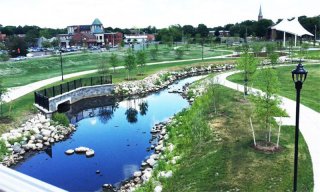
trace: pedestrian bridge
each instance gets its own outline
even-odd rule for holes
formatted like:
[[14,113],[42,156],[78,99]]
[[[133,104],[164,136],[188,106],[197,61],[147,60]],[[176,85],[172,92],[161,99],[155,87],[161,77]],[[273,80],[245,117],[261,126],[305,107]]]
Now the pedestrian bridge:
[[114,86],[112,83],[112,76],[98,76],[96,77],[83,78],[71,81],[55,86],[34,92],[35,106],[40,110],[46,114],[49,115],[58,110],[61,106],[65,105],[69,105],[86,98],[102,96],[108,96],[114,93]]

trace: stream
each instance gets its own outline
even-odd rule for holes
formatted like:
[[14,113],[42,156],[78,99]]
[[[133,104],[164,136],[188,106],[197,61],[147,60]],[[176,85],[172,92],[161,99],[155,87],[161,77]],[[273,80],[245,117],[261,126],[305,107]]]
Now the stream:
[[[66,114],[69,118],[71,123],[76,125],[77,129],[68,139],[54,144],[45,151],[41,151],[29,157],[24,161],[11,168],[18,171],[69,191],[100,191],[103,184],[107,184],[117,185],[122,181],[131,177],[134,171],[139,170],[142,162],[154,152],[150,149],[151,129],[155,124],[166,120],[183,109],[189,106],[188,101],[176,93],[168,93],[172,90],[180,89],[187,83],[191,83],[204,77],[205,76],[194,76],[178,81],[167,88],[147,96],[136,99],[128,99],[118,102],[114,102],[111,98],[102,97],[82,100],[76,103],[71,105],[70,109]],[[80,146],[87,147],[95,151],[95,155],[90,158],[80,154],[66,155],[65,151],[69,149],[74,149]]]

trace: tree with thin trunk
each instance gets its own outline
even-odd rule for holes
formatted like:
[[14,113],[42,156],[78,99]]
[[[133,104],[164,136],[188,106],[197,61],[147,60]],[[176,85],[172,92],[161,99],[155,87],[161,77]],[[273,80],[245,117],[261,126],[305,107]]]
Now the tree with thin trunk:
[[150,50],[150,53],[152,60],[156,60],[158,55],[158,49],[156,48],[154,48]]
[[279,54],[276,52],[274,52],[268,55],[268,56],[270,60],[272,67],[274,68],[277,63],[279,58]]
[[105,77],[109,72],[109,67],[106,61],[101,58],[101,60],[98,64],[97,69],[99,74]]
[[242,73],[244,81],[244,94],[247,95],[248,95],[248,83],[251,79],[253,75],[256,71],[258,63],[258,60],[251,54],[249,54],[247,49],[244,49],[244,53],[240,56],[240,58],[237,62],[237,69],[242,70]]
[[136,59],[134,54],[132,50],[130,49],[129,48],[125,56],[124,55],[125,67],[126,68],[128,73],[127,80],[130,80],[130,72],[134,69],[136,68]]
[[109,59],[109,62],[110,64],[113,68],[113,73],[115,73],[115,69],[118,65],[119,61],[117,55],[118,54],[112,53]]
[[0,117],[4,116],[3,115],[3,106],[4,102],[3,98],[5,94],[7,91],[7,90],[4,86],[2,82],[2,79],[0,79]]
[[137,51],[136,56],[137,64],[139,65],[140,75],[144,74],[143,73],[143,70],[145,66],[146,62],[146,52],[141,50],[139,51]]
[[[250,100],[255,104],[255,108],[254,113],[255,117],[260,120],[266,133],[265,137],[267,142],[271,142],[271,136],[272,128],[275,124],[273,117],[283,115],[283,110],[278,107],[281,101],[277,95],[276,95],[279,91],[280,84],[277,76],[276,71],[270,68],[268,68],[260,71],[257,75],[257,79],[261,84],[261,90],[265,93],[258,93],[250,97]],[[280,132],[277,133],[280,134]]]
[[176,59],[182,59],[182,58],[184,54],[184,50],[180,47],[176,49],[175,48]]
[[256,43],[251,44],[250,46],[256,57],[257,57],[260,52],[261,52],[262,48],[262,47],[261,43],[256,42]]

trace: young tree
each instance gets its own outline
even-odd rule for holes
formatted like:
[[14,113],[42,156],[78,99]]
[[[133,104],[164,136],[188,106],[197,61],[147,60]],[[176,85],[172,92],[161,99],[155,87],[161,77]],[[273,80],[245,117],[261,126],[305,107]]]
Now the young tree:
[[266,133],[266,140],[267,142],[271,142],[271,133],[273,121],[272,117],[277,116],[283,114],[283,111],[278,107],[281,102],[279,98],[276,94],[278,93],[280,84],[275,70],[268,68],[260,71],[257,76],[257,80],[262,84],[261,89],[264,93],[257,93],[257,95],[250,97],[250,99],[255,105],[255,110],[254,110],[256,118],[260,119],[262,122],[262,124]]
[[53,47],[59,47],[60,43],[59,39],[56,39],[52,41],[51,44]]
[[259,53],[260,53],[262,49],[262,45],[261,44],[256,42],[256,43],[251,44],[251,46],[249,46],[253,49],[252,50],[257,58],[258,54]]
[[109,68],[108,63],[101,58],[101,61],[99,62],[97,68],[98,66],[98,73],[101,75],[105,77],[109,72]]
[[309,44],[305,43],[304,42],[301,46],[301,52],[305,58],[306,57],[307,57],[308,54]]
[[130,49],[129,48],[125,56],[124,55],[125,67],[127,69],[128,73],[127,79],[130,80],[130,72],[134,69],[136,68],[136,59],[134,54],[132,50]]
[[247,89],[248,83],[251,79],[257,68],[258,62],[258,60],[251,54],[249,54],[247,49],[244,49],[244,53],[241,55],[239,60],[237,60],[237,69],[242,70],[243,77],[244,81],[244,94],[246,95],[248,94]]
[[182,58],[184,54],[184,50],[181,48],[177,48],[176,50],[175,48],[176,59],[182,59]]
[[154,49],[150,49],[150,53],[152,60],[156,60],[158,55],[158,49],[156,48],[152,48]]
[[3,108],[2,110],[4,102],[3,97],[7,91],[7,90],[4,86],[2,82],[2,79],[0,79],[0,117],[4,116],[3,115]]
[[269,55],[268,56],[270,60],[272,66],[274,69],[275,64],[277,64],[279,58],[279,54],[275,52],[274,52]]
[[267,42],[266,47],[267,56],[269,56],[269,55],[274,53],[276,49],[276,44],[274,43],[268,43]]
[[52,44],[48,41],[44,41],[43,40],[42,45],[44,48],[48,48],[52,47]]
[[145,67],[146,61],[146,52],[144,51],[138,51],[136,54],[137,63],[139,66],[140,70],[140,74],[143,74],[143,68]]
[[113,68],[113,72],[115,73],[115,69],[118,65],[119,61],[117,55],[114,53],[112,53],[109,59],[109,62]]

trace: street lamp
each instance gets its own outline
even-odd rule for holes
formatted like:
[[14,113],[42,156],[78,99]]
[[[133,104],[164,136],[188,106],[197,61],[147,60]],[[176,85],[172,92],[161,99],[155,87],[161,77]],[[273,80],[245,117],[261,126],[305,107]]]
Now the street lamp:
[[292,70],[292,78],[295,84],[296,92],[296,119],[295,138],[295,142],[294,161],[294,176],[293,191],[296,192],[297,190],[297,183],[298,155],[298,149],[299,129],[299,120],[300,96],[300,92],[302,88],[303,83],[306,79],[308,72],[308,71],[304,69],[303,65],[301,63],[301,59],[299,63],[296,68],[297,69]]
[[63,70],[62,57],[62,51],[61,46],[59,51],[60,55],[60,58],[61,70],[62,82],[64,80],[63,75]]

